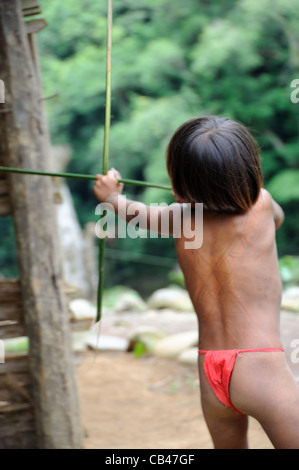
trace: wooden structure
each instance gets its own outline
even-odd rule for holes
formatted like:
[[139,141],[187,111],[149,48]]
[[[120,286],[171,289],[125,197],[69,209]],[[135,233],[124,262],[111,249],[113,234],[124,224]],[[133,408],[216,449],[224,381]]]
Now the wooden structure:
[[[0,339],[22,336],[27,336],[29,340],[29,354],[5,358],[5,363],[0,363],[0,448],[81,448],[81,431],[73,355],[70,338],[70,321],[64,289],[55,213],[53,202],[52,179],[39,176],[7,175],[0,173],[0,216],[12,216],[14,222],[20,279],[0,280]],[[33,16],[41,13],[37,0],[0,0],[0,78],[5,82],[5,103],[0,105],[0,165],[32,168],[44,170],[49,160],[49,137],[45,118],[34,34],[46,24],[39,16],[36,20]]]

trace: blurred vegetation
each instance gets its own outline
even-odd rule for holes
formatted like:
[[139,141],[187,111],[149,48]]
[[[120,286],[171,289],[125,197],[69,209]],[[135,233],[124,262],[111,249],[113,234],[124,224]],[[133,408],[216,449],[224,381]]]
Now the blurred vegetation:
[[[265,185],[287,213],[285,222],[278,232],[278,248],[280,256],[298,254],[299,153],[299,105],[291,102],[291,81],[299,77],[299,11],[292,0],[216,0],[212,2],[204,0],[123,0],[114,4],[114,15],[112,63],[112,121],[110,151],[110,165],[118,169],[124,177],[169,183],[165,165],[165,150],[172,133],[185,120],[199,115],[210,114],[224,115],[241,121],[251,129],[261,148],[262,162]],[[95,174],[101,172],[105,99],[106,3],[89,0],[41,0],[43,14],[49,26],[38,34],[38,38],[45,97],[59,92],[59,97],[46,102],[53,144],[68,143],[74,150],[67,171]],[[166,281],[170,267],[149,265],[141,262],[145,254],[176,259],[172,239],[139,239],[137,244],[134,239],[117,239],[113,247],[128,253],[135,252],[135,261],[111,260],[107,282],[128,284]],[[91,183],[76,180],[69,182],[81,224],[94,220],[96,201],[91,190]],[[172,202],[171,195],[162,190],[125,187],[126,194],[145,202]]]
[[0,241],[1,239],[0,248],[0,277],[8,278],[13,277],[18,277],[18,273],[17,256],[16,252],[14,232],[13,221],[11,217],[0,217]]
[[279,262],[279,266],[282,280],[285,286],[299,285],[299,257],[291,256],[287,255],[280,258]]

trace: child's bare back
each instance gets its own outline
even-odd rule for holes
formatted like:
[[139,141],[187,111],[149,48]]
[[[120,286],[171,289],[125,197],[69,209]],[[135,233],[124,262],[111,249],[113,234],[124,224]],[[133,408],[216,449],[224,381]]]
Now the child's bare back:
[[252,209],[241,215],[224,214],[211,211],[204,211],[203,226],[203,243],[200,249],[192,250],[185,249],[186,240],[183,235],[176,240],[178,259],[185,278],[185,282],[198,317],[199,325],[199,349],[223,349],[246,348],[281,347],[279,332],[279,318],[282,286],[279,273],[275,237],[275,215],[278,222],[279,214],[274,212],[274,205],[268,191],[262,190],[260,196]]

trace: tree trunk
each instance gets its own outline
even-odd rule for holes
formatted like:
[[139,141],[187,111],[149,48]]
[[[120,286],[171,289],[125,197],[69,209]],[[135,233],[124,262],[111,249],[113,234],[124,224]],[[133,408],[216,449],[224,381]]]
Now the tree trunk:
[[[10,190],[10,199],[14,220],[25,321],[30,344],[29,358],[33,384],[35,414],[39,447],[48,449],[61,448],[81,448],[81,431],[73,355],[71,349],[69,319],[63,289],[63,279],[59,249],[59,238],[52,194],[52,183],[50,177],[10,174],[8,178]],[[41,92],[33,65],[32,57],[22,16],[21,0],[0,0],[0,76],[5,84],[5,107],[12,111],[1,115],[1,140],[5,143],[6,151],[5,162],[7,166],[45,170],[49,162],[49,138],[41,98]]]

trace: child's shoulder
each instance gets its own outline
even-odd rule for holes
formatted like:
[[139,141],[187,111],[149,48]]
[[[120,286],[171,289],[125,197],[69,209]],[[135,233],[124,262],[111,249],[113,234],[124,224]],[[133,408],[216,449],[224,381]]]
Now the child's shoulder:
[[263,204],[264,210],[268,210],[272,212],[271,213],[275,222],[276,228],[279,228],[282,223],[283,223],[284,219],[284,212],[283,210],[277,202],[273,199],[271,195],[266,189],[262,188],[261,193],[259,197],[261,200]]
[[272,196],[265,188],[261,188],[259,196],[254,206],[252,207],[257,207],[262,211],[271,212],[274,216],[275,212],[277,203],[276,203],[272,197]]
[[266,223],[267,218],[273,218],[274,214],[273,200],[271,195],[266,189],[262,188],[256,201],[248,212],[248,215],[249,219],[264,218]]
[[243,213],[229,213],[205,210],[204,211],[204,224],[211,227],[214,231],[218,225],[221,230],[226,229],[230,231],[237,230],[243,230],[244,221],[246,221],[246,225],[250,224],[250,221],[256,223],[257,220],[266,220],[274,217],[274,202],[270,193],[266,189],[262,188],[257,199],[251,208],[247,211]]
[[255,205],[258,205],[267,210],[273,210],[273,200],[271,195],[265,188],[261,188],[260,193],[256,202]]
[[261,188],[259,196],[259,198],[261,198],[265,200],[266,202],[268,201],[271,205],[272,201],[272,197],[268,190],[264,189],[266,188]]

